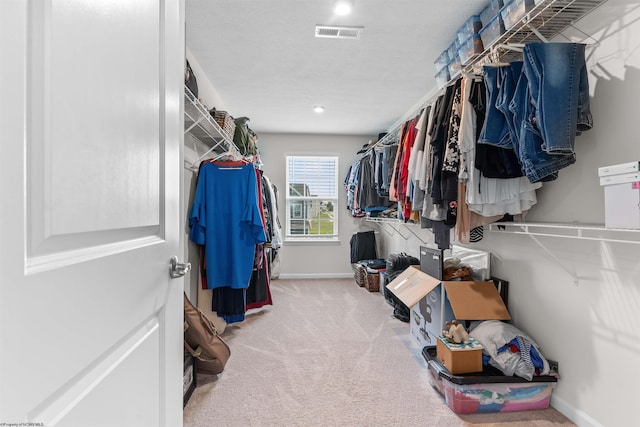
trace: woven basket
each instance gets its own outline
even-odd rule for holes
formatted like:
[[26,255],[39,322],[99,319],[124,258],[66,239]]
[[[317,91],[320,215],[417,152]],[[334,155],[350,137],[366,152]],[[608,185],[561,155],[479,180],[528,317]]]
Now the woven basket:
[[377,273],[367,273],[365,279],[365,288],[370,292],[379,292],[380,288],[379,287],[379,274]]
[[232,141],[233,139],[236,125],[234,120],[232,116],[228,112],[212,109],[210,112],[213,118],[220,127],[227,135]]
[[364,288],[366,280],[367,276],[367,270],[365,266],[361,264],[355,264],[355,270],[354,275],[356,282],[357,285]]

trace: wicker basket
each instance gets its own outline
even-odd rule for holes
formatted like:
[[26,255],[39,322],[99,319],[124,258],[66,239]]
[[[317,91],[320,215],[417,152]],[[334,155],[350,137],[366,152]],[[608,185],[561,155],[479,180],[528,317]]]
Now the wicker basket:
[[354,276],[356,281],[356,284],[361,287],[364,287],[366,282],[367,274],[368,276],[366,266],[358,263],[357,263],[354,268],[355,268]]
[[380,289],[379,284],[379,273],[370,273],[370,272],[366,274],[365,281],[365,288],[370,292],[379,292]]
[[232,141],[233,139],[236,125],[234,120],[232,116],[228,112],[224,111],[220,111],[215,109],[211,109],[210,113],[212,117],[220,127],[227,135]]

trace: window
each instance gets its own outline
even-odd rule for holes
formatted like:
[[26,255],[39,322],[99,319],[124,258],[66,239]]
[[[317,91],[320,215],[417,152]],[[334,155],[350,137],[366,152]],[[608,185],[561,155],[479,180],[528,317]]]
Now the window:
[[287,210],[286,227],[286,235],[288,240],[299,240],[332,241],[338,239],[337,215],[338,211],[338,158],[326,156],[287,156],[286,174],[288,191],[286,197]]

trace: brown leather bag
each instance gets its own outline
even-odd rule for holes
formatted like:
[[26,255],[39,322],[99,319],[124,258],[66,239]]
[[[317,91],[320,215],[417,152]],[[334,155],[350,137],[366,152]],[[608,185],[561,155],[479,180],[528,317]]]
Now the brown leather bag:
[[207,374],[218,374],[222,372],[230,356],[230,348],[218,334],[214,325],[211,321],[201,310],[197,308],[190,302],[185,293],[184,298],[184,348],[197,359],[196,368],[198,373]]

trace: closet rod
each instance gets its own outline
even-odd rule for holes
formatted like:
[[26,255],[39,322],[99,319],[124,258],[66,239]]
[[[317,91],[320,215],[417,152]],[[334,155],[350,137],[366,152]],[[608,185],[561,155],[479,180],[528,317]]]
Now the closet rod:
[[401,137],[400,133],[402,126],[408,119],[410,117],[417,115],[420,111],[433,102],[436,98],[445,88],[434,88],[424,96],[402,116],[393,123],[388,129],[386,135],[374,144],[371,148],[388,145],[397,137],[398,139]]

